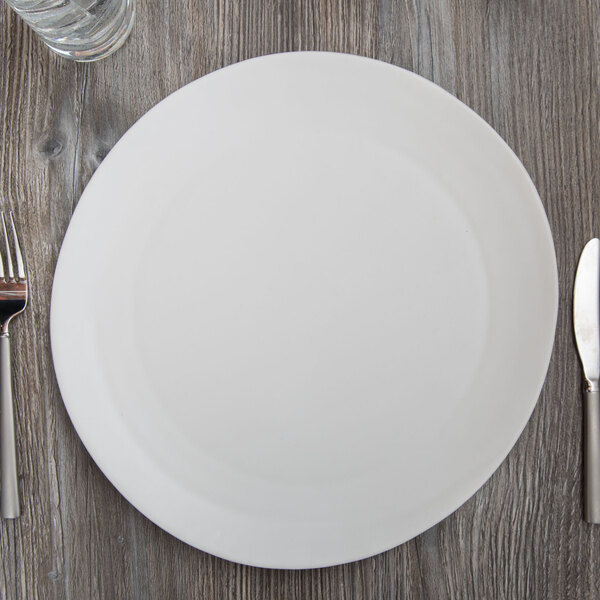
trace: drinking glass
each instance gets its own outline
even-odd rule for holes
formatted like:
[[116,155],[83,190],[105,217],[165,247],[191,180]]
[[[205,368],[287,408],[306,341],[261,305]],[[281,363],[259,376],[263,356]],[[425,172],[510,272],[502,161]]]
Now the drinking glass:
[[134,19],[134,0],[4,0],[34,30],[51,50],[64,57],[77,61],[92,61],[104,58],[116,50],[124,43],[132,28]]

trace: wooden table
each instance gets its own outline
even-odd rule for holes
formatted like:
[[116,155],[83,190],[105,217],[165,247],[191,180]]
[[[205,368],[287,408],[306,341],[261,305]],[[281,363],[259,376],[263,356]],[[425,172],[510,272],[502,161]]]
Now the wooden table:
[[[16,410],[22,518],[0,523],[1,551],[0,598],[13,599],[220,599],[351,600],[395,598],[517,599],[588,599],[600,597],[600,526],[589,526],[581,520],[581,377],[571,330],[571,287],[578,254],[587,239],[600,232],[600,135],[600,5],[590,0],[209,0],[138,1],[137,22],[130,41],[113,56],[96,64],[75,64],[52,55],[4,5],[0,6],[0,193],[20,221],[32,278],[32,295],[29,309],[14,328]],[[329,50],[371,56],[415,71],[449,90],[493,125],[522,160],[540,191],[553,230],[558,259],[561,298],[556,343],[547,381],[534,414],[514,449],[489,482],[451,517],[401,547],[358,563],[312,571],[273,571],[239,566],[195,550],[160,530],[125,501],[92,462],[69,421],[58,390],[51,362],[48,322],[53,269],[69,219],[87,181],[112,146],[133,122],[169,93],[208,72],[250,57],[292,50]]]

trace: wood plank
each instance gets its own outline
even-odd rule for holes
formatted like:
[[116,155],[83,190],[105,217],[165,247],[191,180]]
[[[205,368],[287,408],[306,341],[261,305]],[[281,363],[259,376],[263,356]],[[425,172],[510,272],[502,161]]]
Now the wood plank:
[[[168,0],[163,3],[138,3],[137,23],[131,39],[118,53],[99,63],[79,66],[52,56],[2,3],[0,7],[0,119],[3,143],[0,158],[0,191],[3,201],[15,210],[25,241],[29,269],[34,275],[30,308],[14,327],[16,397],[23,517],[0,523],[0,598],[139,598],[258,599],[509,598],[592,598],[600,595],[598,529],[582,523],[580,497],[581,379],[571,331],[571,287],[577,256],[587,238],[599,233],[599,99],[599,6],[584,0],[575,0],[567,7],[560,1],[480,2],[473,0],[249,0]],[[190,548],[154,526],[123,499],[94,465],[73,429],[59,396],[51,363],[48,322],[52,276],[62,238],[82,190],[104,156],[131,124],[166,95],[204,74],[251,56],[290,50],[332,50],[372,56],[415,71],[455,94],[490,122],[515,150],[536,183],[548,214],[556,243],[561,295],[557,341],[544,392],[532,418],[509,457],[482,490],[452,516],[414,540],[384,554],[350,565],[310,571],[270,571],[235,565]]]

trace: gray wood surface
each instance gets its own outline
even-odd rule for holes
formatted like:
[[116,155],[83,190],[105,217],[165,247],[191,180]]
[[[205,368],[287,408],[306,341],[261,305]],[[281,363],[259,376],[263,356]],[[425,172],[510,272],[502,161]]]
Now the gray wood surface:
[[[348,600],[406,598],[490,599],[495,598],[600,599],[600,528],[581,521],[581,379],[571,331],[571,286],[578,254],[587,238],[599,234],[600,156],[599,122],[600,6],[595,0],[176,0],[139,2],[136,27],[129,42],[113,56],[94,65],[73,64],[56,57],[0,2],[0,195],[20,221],[33,282],[31,305],[14,330],[19,466],[23,518],[0,523],[0,599],[225,599]],[[539,189],[553,229],[559,265],[561,299],[556,342],[548,378],[534,414],[511,454],[487,484],[453,515],[417,538],[387,553],[354,564],[312,571],[272,571],[239,566],[197,551],[164,533],[123,500],[91,460],[70,423],[58,392],[51,361],[48,325],[52,276],[61,242],[80,193],[103,157],[130,125],[164,96],[203,74],[254,55],[303,49],[342,51],[378,58],[423,74],[457,96],[492,124],[521,158]]]

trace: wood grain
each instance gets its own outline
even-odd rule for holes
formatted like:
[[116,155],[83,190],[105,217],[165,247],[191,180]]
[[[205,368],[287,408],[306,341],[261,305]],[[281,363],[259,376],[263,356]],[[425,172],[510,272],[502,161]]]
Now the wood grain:
[[[117,54],[97,64],[76,65],[52,56],[7,8],[0,5],[0,192],[3,202],[14,209],[21,225],[33,281],[31,304],[14,334],[20,484],[23,498],[23,518],[0,523],[0,597],[8,599],[162,599],[169,598],[259,600],[470,598],[592,599],[600,597],[600,530],[581,521],[581,379],[571,331],[571,288],[577,257],[585,241],[599,232],[600,154],[599,128],[600,8],[597,2],[546,0],[295,0],[166,0],[160,3],[138,2],[137,22],[131,39]],[[556,241],[561,297],[556,343],[546,385],[533,416],[511,454],[485,486],[452,516],[417,538],[387,553],[353,564],[311,571],[269,571],[232,564],[188,547],[157,528],[123,500],[90,459],[67,417],[52,371],[48,325],[51,284],[58,251],[75,204],[94,170],[125,130],[160,99],[193,79],[223,66],[260,54],[303,49],[331,50],[371,56],[411,69],[455,94],[492,124],[521,158],[541,193]]]

